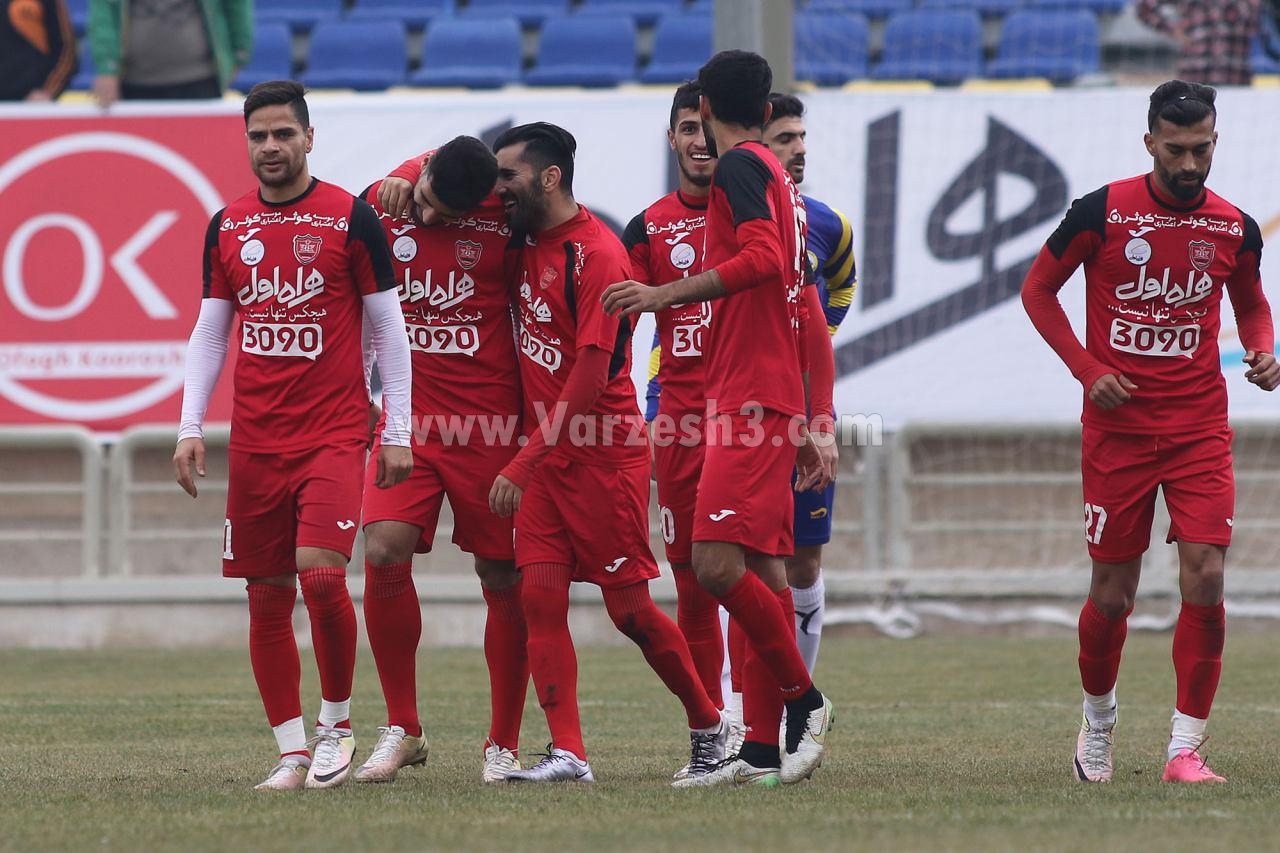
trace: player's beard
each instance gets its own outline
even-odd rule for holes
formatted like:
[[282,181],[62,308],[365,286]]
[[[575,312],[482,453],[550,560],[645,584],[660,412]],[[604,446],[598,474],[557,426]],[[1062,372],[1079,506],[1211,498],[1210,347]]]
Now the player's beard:
[[293,161],[287,158],[277,162],[283,163],[284,167],[280,172],[274,175],[270,175],[265,172],[261,163],[255,164],[254,169],[255,174],[262,185],[273,188],[286,186],[296,180],[302,169],[302,161]]
[[542,192],[540,188],[534,188],[527,192],[519,193],[511,193],[516,205],[509,213],[509,224],[513,231],[528,234],[536,234],[540,232],[548,214],[549,202],[546,194]]
[[1196,173],[1194,182],[1187,182],[1180,180],[1180,176],[1191,177],[1191,173],[1175,173],[1168,171],[1161,167],[1160,172],[1162,180],[1169,191],[1177,200],[1187,202],[1194,201],[1203,192],[1209,171],[1207,168],[1204,173]]
[[793,181],[797,186],[803,183],[805,166],[805,159],[803,155],[797,155],[789,160],[787,164],[786,169]]
[[686,179],[694,186],[702,188],[709,187],[711,182],[711,174],[699,174],[691,171],[685,164],[693,162],[690,153],[678,158],[679,168]]

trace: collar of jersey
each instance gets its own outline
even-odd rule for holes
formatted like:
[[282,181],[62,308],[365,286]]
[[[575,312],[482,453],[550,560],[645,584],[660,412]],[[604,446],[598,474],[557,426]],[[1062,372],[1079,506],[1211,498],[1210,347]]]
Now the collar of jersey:
[[1193,211],[1201,207],[1206,203],[1208,194],[1207,187],[1203,188],[1198,200],[1192,204],[1184,206],[1177,205],[1173,199],[1165,197],[1153,181],[1150,172],[1144,178],[1147,190],[1150,196],[1157,204],[1166,209],[1180,213],[1185,213]]
[[260,203],[269,207],[285,207],[296,204],[306,198],[314,191],[318,184],[318,179],[312,177],[309,185],[302,193],[295,197],[281,202],[271,202],[262,198],[261,187],[259,190],[258,196]]

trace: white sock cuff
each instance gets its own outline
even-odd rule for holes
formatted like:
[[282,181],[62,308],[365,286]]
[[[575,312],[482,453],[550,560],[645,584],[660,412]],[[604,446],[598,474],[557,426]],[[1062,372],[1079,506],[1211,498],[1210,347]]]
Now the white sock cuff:
[[304,718],[299,716],[273,727],[272,730],[278,744],[279,754],[284,755],[290,753],[306,751],[306,730]]
[[344,700],[336,702],[322,699],[320,712],[318,716],[318,724],[325,726],[332,726],[348,720],[350,715],[350,697]]
[[822,575],[820,572],[817,580],[811,587],[803,588],[791,587],[793,602],[797,608],[809,608],[823,604],[825,597],[825,587]]

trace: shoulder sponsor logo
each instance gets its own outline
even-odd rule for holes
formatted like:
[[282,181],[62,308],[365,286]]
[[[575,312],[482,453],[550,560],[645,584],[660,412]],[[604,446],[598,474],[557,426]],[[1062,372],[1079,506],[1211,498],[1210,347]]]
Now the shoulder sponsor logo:
[[321,237],[310,235],[294,235],[293,240],[293,253],[298,263],[304,265],[313,263],[319,256],[323,241]]
[[475,267],[481,257],[483,247],[479,242],[468,240],[461,240],[455,242],[455,256],[458,263],[464,270],[469,270]]
[[1204,273],[1214,260],[1216,251],[1215,246],[1212,242],[1198,240],[1189,242],[1188,246],[1189,258],[1191,263],[1195,269]]
[[398,261],[405,262],[412,261],[416,256],[418,252],[418,247],[416,241],[413,237],[405,235],[399,237],[394,241],[392,249],[393,255]]
[[710,520],[714,522],[721,522],[730,516],[737,515],[736,511],[726,508],[714,513],[709,514]]

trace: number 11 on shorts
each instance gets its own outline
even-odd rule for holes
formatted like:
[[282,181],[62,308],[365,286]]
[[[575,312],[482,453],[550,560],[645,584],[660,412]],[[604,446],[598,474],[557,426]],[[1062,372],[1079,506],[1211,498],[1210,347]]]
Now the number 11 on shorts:
[[1086,542],[1099,545],[1107,519],[1107,512],[1102,506],[1086,503],[1084,503]]

